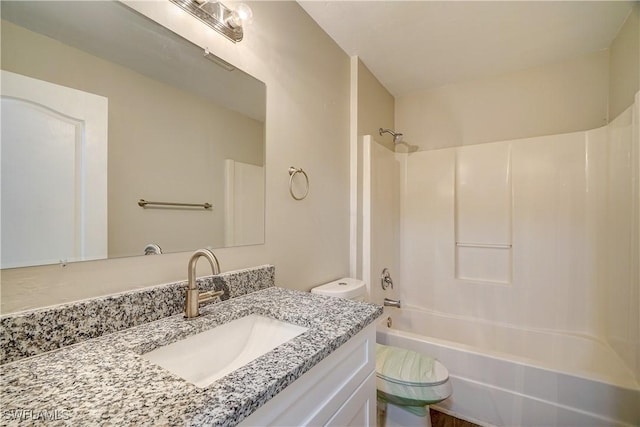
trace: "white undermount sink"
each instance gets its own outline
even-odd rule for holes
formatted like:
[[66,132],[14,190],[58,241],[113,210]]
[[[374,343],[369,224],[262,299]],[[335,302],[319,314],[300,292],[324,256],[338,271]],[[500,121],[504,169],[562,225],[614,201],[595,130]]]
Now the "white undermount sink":
[[307,331],[307,328],[295,325],[263,316],[252,314],[159,348],[142,355],[142,357],[164,368],[199,387],[205,387],[227,374],[243,366],[280,345]]

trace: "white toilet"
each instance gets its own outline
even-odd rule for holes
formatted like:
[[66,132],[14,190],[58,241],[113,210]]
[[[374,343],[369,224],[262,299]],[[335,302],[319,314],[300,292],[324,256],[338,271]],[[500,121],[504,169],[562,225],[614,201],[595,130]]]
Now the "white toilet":
[[310,291],[312,293],[335,297],[354,300],[363,302],[367,301],[367,291],[365,282],[357,279],[349,278],[342,278],[314,288]]
[[[430,356],[404,349],[376,344],[376,380],[378,400],[378,426],[409,425],[431,426],[428,405],[435,404],[449,397],[452,392],[448,371],[444,365]],[[349,278],[344,278],[313,288],[310,292],[318,294],[361,301],[367,301],[367,293],[366,284],[360,280]],[[403,409],[398,412],[395,407]],[[387,403],[391,405],[387,410]]]

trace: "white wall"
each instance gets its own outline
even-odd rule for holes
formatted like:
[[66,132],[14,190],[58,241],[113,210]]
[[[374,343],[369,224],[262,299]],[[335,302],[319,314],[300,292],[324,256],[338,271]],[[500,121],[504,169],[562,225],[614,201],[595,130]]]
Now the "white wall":
[[614,119],[634,102],[634,97],[640,88],[640,5],[636,2],[625,22],[608,49],[525,70],[456,83],[398,97],[395,103],[395,125],[405,136],[406,141],[422,150],[426,150],[504,140],[582,131],[602,126]]
[[617,117],[634,102],[634,96],[640,89],[640,3],[636,2],[627,19],[616,37],[612,42],[609,49],[610,53],[609,58],[609,117],[612,119]]
[[[267,84],[266,159],[266,241],[264,245],[215,250],[224,271],[272,262],[276,267],[276,283],[281,286],[303,289],[347,275],[349,270],[349,58],[295,2],[250,2],[254,16],[242,42],[234,44],[167,1],[130,3],[134,8],[235,65]],[[184,253],[71,264],[65,267],[56,266],[20,269],[2,273],[2,313],[95,296],[186,278],[186,269],[189,252]],[[288,195],[289,166],[303,167],[310,177],[311,187],[309,195],[304,201],[296,202]],[[207,274],[207,269],[203,267],[198,274]]]
[[572,132],[596,128],[607,124],[608,74],[609,76],[608,51],[600,51],[562,62],[472,81],[467,81],[398,97],[396,101],[395,122],[398,129],[404,133],[406,142],[426,150],[529,137]]

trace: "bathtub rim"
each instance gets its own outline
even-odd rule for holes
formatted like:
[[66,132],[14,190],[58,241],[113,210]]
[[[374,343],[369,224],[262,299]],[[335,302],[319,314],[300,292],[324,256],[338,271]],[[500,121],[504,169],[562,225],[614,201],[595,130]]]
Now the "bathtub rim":
[[[640,417],[640,408],[635,404],[640,396],[640,391],[625,389],[614,385],[529,365],[522,365],[510,359],[500,359],[477,352],[471,353],[457,345],[445,346],[437,342],[427,340],[421,335],[391,329],[377,328],[377,341],[389,345],[396,345],[418,351],[427,351],[448,367],[454,391],[450,398],[434,406],[460,414],[458,418],[462,418],[474,422],[481,420],[481,425],[496,426],[518,425],[533,426],[542,425],[537,418],[531,418],[531,413],[516,424],[505,421],[502,416],[508,415],[514,406],[543,407],[549,413],[562,413],[561,419],[566,420],[563,425],[570,426],[582,425],[597,426],[608,425],[620,427],[635,427]],[[467,357],[475,358],[479,361],[471,363],[487,369],[473,371],[471,375],[463,368],[469,366]],[[521,370],[528,372],[527,379],[522,383],[517,384],[504,381],[517,377]],[[507,370],[497,377],[483,377],[484,372],[492,372],[496,365]],[[474,402],[478,399],[486,401],[488,409],[478,409]],[[475,390],[474,393],[473,402],[469,400],[469,390]],[[578,422],[566,423],[567,418]],[[611,407],[612,395],[616,403]],[[551,379],[552,389],[547,388]],[[586,395],[580,391],[589,389]],[[466,357],[458,358],[461,352]],[[439,357],[439,352],[444,358]]]
[[504,327],[513,330],[520,330],[530,332],[550,334],[561,336],[567,335],[576,338],[590,340],[609,348],[613,351],[607,343],[597,338],[585,334],[569,333],[564,334],[563,332],[532,328],[519,328],[512,325],[464,316],[438,312],[407,305],[401,308],[389,307],[384,307],[384,312],[377,324],[377,331],[391,331],[407,338],[420,339],[426,338],[428,342],[453,350],[460,349],[480,357],[488,357],[515,364],[519,366],[551,372],[560,375],[578,378],[583,380],[597,382],[603,385],[616,387],[628,391],[640,392],[640,379],[634,378],[633,373],[624,363],[620,357],[614,352],[621,365],[625,367],[629,373],[631,380],[627,383],[621,383],[605,376],[578,370],[568,372],[557,368],[551,364],[531,358],[494,350],[435,337],[422,335],[418,333],[401,330],[393,327],[388,327],[386,323],[389,316],[398,315],[404,311],[415,311],[429,315],[479,323],[490,326]]

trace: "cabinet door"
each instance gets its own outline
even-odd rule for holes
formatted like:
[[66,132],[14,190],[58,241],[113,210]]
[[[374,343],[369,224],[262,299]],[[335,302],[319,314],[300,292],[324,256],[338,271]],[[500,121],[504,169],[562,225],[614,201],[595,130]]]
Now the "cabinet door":
[[[376,391],[375,380],[370,379],[375,376],[375,322],[349,340],[241,422],[241,426],[320,426],[325,425],[335,419],[335,425],[348,425],[350,421],[355,425],[375,425],[375,395]],[[365,423],[361,424],[360,419],[365,419]],[[342,423],[344,418],[348,424]],[[367,413],[358,415],[362,411]]]
[[375,426],[376,400],[376,381],[375,373],[371,373],[368,377],[326,424],[326,426],[345,427],[350,427]]

